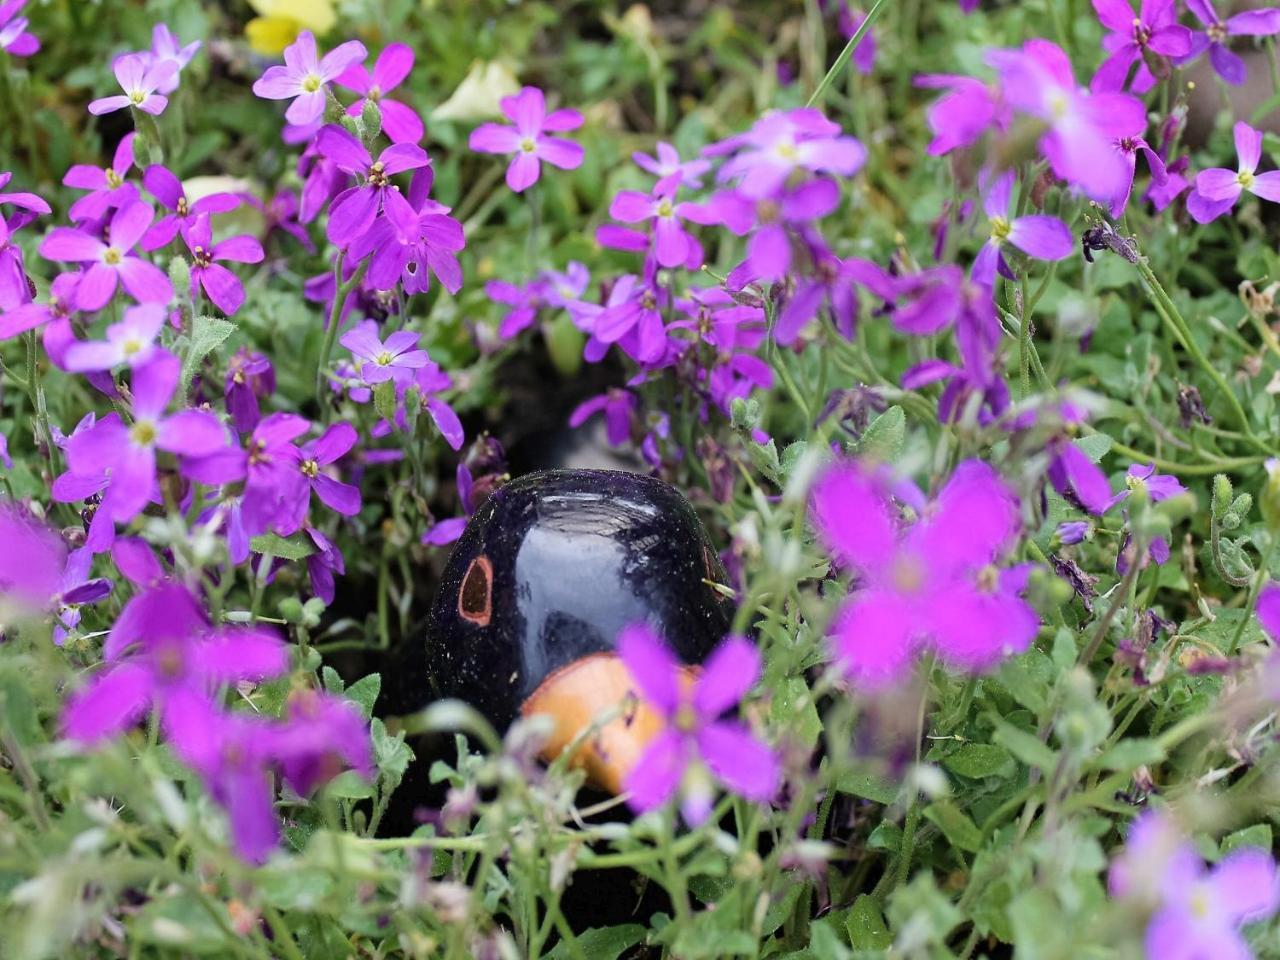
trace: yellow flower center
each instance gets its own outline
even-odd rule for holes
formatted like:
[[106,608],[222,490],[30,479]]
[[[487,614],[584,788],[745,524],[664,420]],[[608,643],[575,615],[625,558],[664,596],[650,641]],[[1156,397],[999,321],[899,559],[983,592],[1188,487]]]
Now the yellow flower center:
[[103,262],[108,265],[118,265],[123,258],[120,250],[114,247],[108,247],[103,254]]
[[685,703],[679,707],[673,719],[673,724],[677,730],[683,733],[692,733],[696,731],[698,726],[698,720],[697,715],[691,704]]
[[309,478],[313,479],[319,474],[319,465],[317,461],[313,459],[300,461],[300,469],[303,475]]
[[388,351],[383,351],[375,357],[375,362],[381,366],[386,366],[391,364],[394,358]]
[[371,185],[376,186],[384,186],[389,182],[385,173],[385,165],[380,161],[375,161],[371,166],[368,180]]
[[674,213],[674,209],[673,205],[669,199],[664,198],[659,204],[657,210],[657,216],[664,218],[668,218],[672,217]]
[[370,88],[367,94],[367,98],[375,103],[379,102],[382,96],[382,92],[379,86],[375,85]]
[[989,564],[981,569],[978,573],[976,579],[976,584],[979,590],[984,593],[994,593],[999,585],[999,578],[1000,572],[998,567]]
[[125,340],[122,346],[122,350],[125,356],[132,356],[142,351],[146,344],[138,338],[131,338]]
[[123,181],[121,177],[111,168],[106,168],[104,172],[106,179],[109,188],[114,189],[122,185]]
[[527,137],[522,139],[520,146],[520,150],[526,153],[533,153],[536,149],[536,144],[533,138]]
[[1011,231],[1011,225],[1009,221],[1002,217],[993,217],[990,222],[991,226],[991,239],[997,244],[1003,244],[1008,238]]
[[1048,103],[1049,111],[1054,119],[1061,119],[1066,116],[1069,108],[1069,101],[1066,95],[1060,91],[1055,91],[1051,96]]
[[322,80],[317,74],[310,74],[302,81],[302,87],[305,92],[310,93],[316,92],[322,86]]
[[130,92],[129,97],[133,104],[137,105],[142,103],[146,98],[145,94],[139,90]]
[[793,142],[787,140],[777,144],[775,150],[778,156],[783,160],[792,161],[798,157],[798,149]]
[[189,212],[189,207],[188,202],[185,196],[178,198],[176,209],[177,214],[181,217],[186,217]]
[[1248,189],[1253,185],[1255,178],[1253,173],[1246,171],[1240,171],[1237,176],[1237,181],[1243,189]]
[[153,444],[157,436],[157,427],[153,420],[138,420],[130,430],[130,436],[134,443],[140,446],[149,446]]

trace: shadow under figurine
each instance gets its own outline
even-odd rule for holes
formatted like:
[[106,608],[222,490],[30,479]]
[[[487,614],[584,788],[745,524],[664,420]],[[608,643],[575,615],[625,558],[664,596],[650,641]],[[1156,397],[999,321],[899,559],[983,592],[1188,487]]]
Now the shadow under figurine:
[[[685,664],[700,664],[728,632],[733,603],[712,585],[728,582],[717,554],[693,508],[679,492],[657,478],[610,470],[552,470],[527,475],[498,488],[472,517],[447,562],[427,623],[400,658],[396,712],[408,714],[446,697],[473,704],[501,734],[517,717],[541,714],[552,717],[556,727],[542,758],[551,761],[601,714],[622,704],[635,686],[614,648],[623,627],[643,620],[653,624]],[[570,762],[586,770],[588,787],[614,794],[622,792],[624,779],[662,722],[642,704],[585,740]],[[392,803],[403,812],[413,804],[426,805],[428,756],[420,755]],[[587,920],[603,905],[594,877],[589,889],[567,891],[567,911],[579,892],[587,897]],[[637,895],[631,898],[627,913],[641,906]]]

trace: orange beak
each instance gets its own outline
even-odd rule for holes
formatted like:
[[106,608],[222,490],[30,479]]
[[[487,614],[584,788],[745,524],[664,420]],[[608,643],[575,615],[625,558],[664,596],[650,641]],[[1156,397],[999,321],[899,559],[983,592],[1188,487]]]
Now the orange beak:
[[[585,731],[608,711],[622,707],[623,714],[603,723],[574,749],[569,761],[571,766],[585,770],[589,784],[615,795],[623,792],[626,778],[653,739],[664,729],[665,720],[642,699],[635,683],[623,661],[615,653],[599,653],[586,656],[549,675],[522,705],[522,716],[546,715],[554,721],[554,729],[540,756],[546,762],[553,762]],[[683,667],[682,685],[688,690],[697,674],[696,668]]]

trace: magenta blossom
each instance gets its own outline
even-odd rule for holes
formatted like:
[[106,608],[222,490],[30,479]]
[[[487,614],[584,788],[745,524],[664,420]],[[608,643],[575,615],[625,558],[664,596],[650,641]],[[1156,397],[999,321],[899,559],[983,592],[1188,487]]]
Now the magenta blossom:
[[396,173],[426,166],[430,161],[425,151],[414,143],[394,144],[386,148],[375,161],[361,142],[341,127],[328,125],[320,130],[316,141],[319,151],[340,169],[351,174],[359,174],[364,181],[340,194],[333,200],[327,232],[329,239],[340,246],[345,246],[369,230],[385,203],[387,208],[398,207],[397,216],[405,220],[413,216],[413,209],[388,178]]
[[546,114],[544,91],[527,85],[518,94],[502,98],[500,104],[502,111],[515,126],[485,123],[472,132],[469,142],[470,149],[476,152],[514,155],[506,174],[507,185],[515,192],[522,192],[539,179],[542,160],[562,169],[575,169],[581,165],[584,155],[583,147],[570,141],[544,135],[576,129],[584,123],[583,114],[571,109],[562,109]]
[[485,294],[491,301],[512,307],[504,316],[499,325],[499,336],[504,340],[513,338],[533,324],[538,310],[545,305],[545,281],[540,277],[528,283],[520,285],[501,280],[490,280],[485,283]]
[[173,289],[165,272],[133,254],[132,250],[150,226],[153,216],[151,208],[138,200],[119,208],[112,217],[108,230],[109,244],[81,228],[56,227],[40,243],[39,253],[49,260],[77,262],[87,265],[75,290],[75,306],[87,311],[99,310],[112,298],[119,282],[133,298],[145,303],[167,303],[173,298]]
[[134,108],[153,115],[160,115],[168,104],[168,98],[156,91],[173,79],[178,69],[172,61],[148,63],[148,58],[138,54],[126,54],[117,58],[113,65],[113,72],[122,89],[124,94],[92,100],[87,108],[91,114],[99,115],[127,108]]
[[14,606],[34,614],[47,608],[49,599],[57,593],[67,552],[64,544],[57,535],[25,511],[11,504],[0,504],[0,559],[0,615],[12,615]]
[[1210,62],[1216,74],[1229,84],[1240,86],[1247,78],[1247,66],[1241,58],[1229,50],[1227,43],[1231,36],[1273,36],[1280,32],[1280,8],[1265,8],[1244,10],[1223,21],[1217,13],[1211,0],[1187,0],[1187,7],[1206,29],[1192,34],[1189,53],[1178,61],[1181,66],[1208,50]]
[[209,214],[200,214],[191,226],[184,226],[182,232],[184,241],[193,257],[190,272],[190,293],[194,300],[199,289],[203,289],[208,298],[226,315],[234,314],[244,302],[244,290],[240,281],[232,272],[215,261],[219,260],[246,263],[258,263],[264,258],[264,252],[258,240],[248,235],[234,236],[213,244]]
[[141,55],[149,60],[149,66],[172,63],[173,67],[171,78],[158,87],[160,93],[169,94],[178,88],[180,71],[186,67],[202,46],[200,39],[184,45],[166,24],[158,23],[153,26],[151,51]]
[[1149,809],[1133,822],[1124,851],[1112,864],[1108,883],[1113,896],[1133,899],[1154,910],[1145,933],[1145,952],[1148,960],[1249,960],[1253,955],[1239,928],[1272,916],[1280,905],[1280,881],[1274,860],[1265,850],[1247,846],[1229,852],[1211,868],[1207,868],[1190,840],[1181,834],[1166,812]]
[[631,435],[631,423],[638,404],[637,396],[629,390],[618,388],[610,388],[607,392],[589,398],[580,404],[571,412],[568,423],[571,428],[577,428],[593,416],[602,412],[605,418],[608,442],[614,446],[619,446],[627,442]]
[[692,686],[686,682],[686,672],[653,628],[644,623],[625,627],[618,640],[617,651],[636,683],[645,702],[660,715],[665,725],[624,779],[630,806],[641,814],[665,804],[679,790],[682,794],[681,812],[686,822],[695,826],[705,821],[711,810],[711,796],[704,769],[732,791],[753,802],[769,802],[779,790],[780,765],[771,748],[758,740],[742,722],[720,718],[735,707],[760,678],[761,657],[752,643],[739,635],[727,637],[710,655]]
[[[655,256],[660,267],[674,267],[684,265],[690,258],[691,251],[697,249],[697,259],[701,261],[701,247],[680,221],[691,212],[692,204],[675,202],[675,196],[678,186],[676,181],[668,179],[660,182],[651,195],[625,190],[615,195],[608,214],[620,222],[631,223],[652,220],[654,227]],[[695,217],[699,211],[693,210]]]
[[1095,91],[1118,91],[1124,88],[1133,64],[1139,64],[1132,86],[1133,93],[1144,94],[1155,85],[1156,79],[1142,58],[1146,51],[1172,58],[1184,57],[1191,51],[1191,31],[1177,23],[1177,12],[1174,0],[1142,0],[1139,16],[1135,17],[1129,0],[1093,0],[1093,5],[1101,22],[1110,32],[1103,40],[1103,47],[1110,55],[1095,75],[1090,87]]
[[226,444],[225,430],[215,416],[202,411],[186,410],[166,417],[164,413],[178,385],[181,363],[172,355],[159,349],[148,363],[134,369],[132,377],[133,423],[127,426],[114,412],[96,423],[92,429],[72,436],[67,443],[67,455],[71,473],[82,476],[108,473],[109,487],[100,509],[117,522],[125,522],[137,515],[152,498],[156,485],[156,456],[158,450],[193,457],[207,456]]
[[90,192],[76,200],[69,210],[70,217],[77,222],[101,218],[108,210],[115,209],[139,198],[136,186],[124,179],[133,165],[133,144],[136,135],[131,132],[122,138],[116,147],[111,165],[105,168],[81,164],[73,165],[64,176],[62,184]]
[[361,64],[354,64],[342,73],[334,82],[360,94],[361,98],[348,108],[348,115],[359,116],[367,100],[379,106],[382,130],[393,143],[418,143],[422,138],[425,127],[416,111],[402,103],[387,98],[387,94],[401,84],[412,70],[415,58],[412,48],[402,43],[391,43],[380,53],[371,72]]
[[956,149],[972,146],[991,128],[1004,129],[1009,124],[1008,108],[1000,98],[999,92],[986,83],[971,77],[959,75],[928,74],[915,77],[914,85],[921,88],[947,90],[945,94],[927,109],[927,120],[934,135],[927,152],[934,156],[944,155]]
[[163,729],[179,755],[198,767],[216,754],[219,745],[221,721],[212,693],[217,686],[244,681],[259,681],[281,675],[289,669],[287,647],[275,632],[265,627],[213,628],[191,592],[180,584],[169,582],[138,594],[124,608],[105,642],[103,656],[110,665],[70,700],[62,716],[63,729],[70,738],[88,744],[119,734],[137,722],[149,706],[158,711]]
[[735,151],[735,155],[721,167],[717,178],[720,182],[737,181],[738,190],[753,201],[774,197],[797,171],[853,176],[866,160],[866,149],[855,138],[841,135],[840,125],[826,119],[817,108],[800,108],[789,111],[769,113],[758,119],[749,131],[713,145],[705,153],[713,156]]
[[617,343],[628,356],[642,364],[654,363],[661,360],[666,351],[668,342],[666,328],[660,308],[664,294],[649,278],[642,280],[633,275],[626,275],[616,280],[610,294],[610,303],[593,319],[591,331],[593,339],[605,345]]
[[343,43],[319,60],[314,35],[309,31],[301,31],[295,42],[283,50],[284,65],[270,66],[253,86],[253,93],[260,98],[275,100],[292,99],[285,115],[289,123],[301,126],[318,121],[324,114],[327,84],[337,79],[353,64],[363,60],[367,54],[363,44],[354,40]]
[[40,41],[34,35],[27,31],[28,19],[17,15],[26,5],[27,0],[8,0],[0,6],[0,50],[17,57],[31,56],[40,49]]
[[1123,214],[1129,202],[1137,166],[1137,156],[1140,151],[1146,158],[1152,181],[1152,189],[1156,189],[1168,183],[1170,175],[1162,158],[1142,137],[1128,137],[1116,141],[1114,146],[1126,165],[1128,175],[1122,189],[1114,197],[1111,204],[1111,215],[1118,220]]
[[695,189],[702,187],[701,177],[710,169],[711,164],[709,160],[700,158],[682,162],[675,147],[665,142],[658,142],[655,151],[657,157],[638,152],[632,153],[632,160],[642,169],[658,178],[660,182],[672,179],[677,186],[685,186]]
[[69,371],[80,372],[111,369],[122,364],[135,368],[150,361],[156,349],[155,341],[167,318],[165,308],[155,304],[143,304],[125,309],[122,321],[107,326],[105,341],[78,341],[68,346],[62,356],[62,366]]
[[154,223],[143,239],[141,245],[144,250],[154,250],[169,243],[181,229],[193,226],[199,216],[227,212],[239,206],[241,198],[235,194],[225,193],[214,193],[194,201],[189,201],[181,182],[171,171],[160,165],[151,165],[142,176],[145,189],[172,213],[163,216]]
[[[36,194],[27,192],[0,192],[0,206],[9,205],[19,208],[19,212],[6,217],[0,208],[0,311],[13,310],[27,304],[31,296],[25,271],[22,250],[15,237],[15,233],[38,215],[51,212],[48,203]],[[11,172],[0,172],[0,191],[8,184],[12,176]],[[0,339],[5,339],[12,334],[0,333]],[[0,320],[0,330],[7,325],[5,320]]]
[[303,445],[300,450],[298,466],[306,484],[327,507],[344,516],[353,516],[361,510],[361,496],[359,488],[340,481],[323,470],[348,454],[357,441],[358,436],[354,427],[347,423],[339,423],[331,426],[318,438]]
[[839,565],[856,576],[855,585],[832,626],[837,656],[848,673],[863,687],[882,687],[902,678],[921,648],[933,649],[944,662],[968,672],[989,669],[1006,655],[1027,649],[1040,623],[1034,609],[1019,596],[1027,581],[1028,566],[1001,569],[995,564],[1021,528],[1016,498],[991,467],[972,459],[960,464],[932,503],[919,509],[921,519],[903,531],[884,481],[872,468],[852,460],[831,465],[814,484],[810,508],[818,532]]
[[340,342],[358,360],[361,377],[365,383],[376,384],[389,380],[406,383],[412,376],[412,371],[425,366],[430,361],[426,351],[417,348],[421,336],[414,331],[402,330],[392,333],[384,342],[378,338],[376,321],[366,320],[341,336]]
[[376,220],[366,232],[352,241],[347,254],[356,261],[371,257],[367,277],[376,290],[390,290],[402,282],[407,295],[429,290],[431,274],[435,275],[450,293],[456,293],[461,288],[463,276],[456,254],[466,246],[461,223],[448,215],[450,209],[427,198],[434,174],[428,165],[415,171],[405,202],[387,203],[384,216]]
[[227,411],[237,432],[244,433],[252,431],[261,419],[259,399],[275,392],[275,374],[273,365],[265,355],[251,351],[246,347],[241,347],[229,360],[225,378],[224,400]]
[[1235,124],[1234,136],[1238,159],[1238,169],[1213,168],[1200,171],[1195,180],[1195,191],[1188,197],[1187,210],[1197,222],[1208,223],[1232,208],[1245,191],[1272,202],[1280,202],[1280,170],[1257,174],[1256,170],[1261,158],[1263,134],[1242,121]]
[[[854,50],[851,62],[860,74],[868,75],[872,73],[876,57],[877,45],[874,31],[868,29]],[[854,37],[866,18],[866,14],[859,10],[850,8],[846,0],[840,0],[839,12],[837,21],[841,33],[848,41]]]
[[973,263],[972,276],[976,282],[993,287],[997,272],[1008,279],[1016,279],[1004,258],[1002,248],[1006,243],[1037,259],[1054,261],[1064,259],[1075,252],[1075,239],[1065,224],[1056,217],[1041,215],[1011,216],[1013,209],[1012,189],[1017,175],[1013,171],[1008,171],[991,182],[983,197],[983,207],[990,221],[990,235]]

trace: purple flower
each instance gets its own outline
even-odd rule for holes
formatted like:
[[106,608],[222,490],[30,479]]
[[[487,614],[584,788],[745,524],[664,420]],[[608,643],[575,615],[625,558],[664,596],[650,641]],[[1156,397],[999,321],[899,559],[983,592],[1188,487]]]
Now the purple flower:
[[213,628],[188,588],[170,581],[136,595],[124,608],[105,642],[103,656],[109,665],[69,700],[62,717],[63,730],[71,739],[90,744],[118,734],[135,724],[150,706],[158,711],[163,729],[180,756],[199,767],[218,753],[222,725],[212,693],[216,686],[244,681],[259,681],[281,675],[288,670],[287,647],[275,632],[264,627]]
[[234,314],[243,303],[244,291],[241,282],[232,272],[214,261],[220,260],[245,263],[258,263],[264,258],[264,252],[258,240],[248,235],[234,236],[213,244],[209,214],[199,214],[190,226],[184,225],[181,233],[192,257],[190,272],[190,294],[194,300],[199,289],[203,289],[208,298],[226,315]]
[[359,93],[362,97],[348,108],[348,115],[359,116],[367,99],[380,107],[381,129],[393,143],[417,143],[422,139],[424,128],[420,117],[413,109],[398,101],[386,99],[387,94],[402,83],[413,68],[415,58],[412,48],[402,43],[391,43],[378,56],[371,74],[362,64],[355,64],[344,71],[335,81],[338,85]]
[[686,186],[694,189],[702,187],[701,177],[710,169],[711,164],[709,160],[700,158],[682,162],[675,147],[665,142],[659,142],[656,146],[656,158],[636,151],[632,156],[632,160],[642,169],[658,178],[660,182],[672,179],[676,186]]
[[74,202],[69,211],[71,219],[77,222],[100,219],[109,209],[117,209],[127,203],[138,199],[137,187],[123,179],[133,165],[133,145],[135,134],[131,132],[121,139],[114,152],[112,164],[105,168],[81,164],[73,165],[61,180],[65,186],[91,191]]
[[1227,48],[1227,39],[1232,36],[1272,36],[1280,32],[1280,8],[1264,8],[1243,11],[1222,21],[1209,0],[1187,0],[1187,7],[1206,29],[1202,32],[1192,32],[1189,53],[1177,62],[1182,65],[1199,56],[1208,48],[1212,68],[1223,80],[1232,85],[1242,85],[1247,77],[1247,69],[1244,61]]
[[1006,129],[1009,122],[1008,109],[999,96],[999,92],[987,84],[972,77],[957,75],[930,74],[915,76],[914,86],[929,89],[940,89],[949,91],[930,106],[927,112],[927,120],[934,135],[927,152],[934,156],[944,155],[953,150],[974,145],[990,128]]
[[1046,40],[1034,39],[1026,42],[1020,50],[988,50],[987,61],[999,74],[1005,100],[1016,109],[1044,121],[1048,126],[1038,145],[1057,176],[1080,188],[1089,198],[1109,203],[1123,187],[1128,172],[1121,158],[1109,147],[1113,140],[1143,135],[1147,124],[1144,104],[1128,94],[1101,92],[1090,95],[1078,88],[1069,59],[1060,47]]
[[313,527],[305,526],[306,532],[316,548],[316,552],[308,556],[307,561],[308,573],[314,595],[318,597],[327,605],[333,602],[335,595],[335,574],[340,576],[345,574],[345,562],[339,549],[320,532]]
[[1040,623],[1034,609],[1019,597],[1029,571],[1026,566],[1000,569],[995,562],[1020,530],[1019,508],[1013,494],[990,466],[975,460],[961,462],[934,501],[918,511],[923,518],[902,531],[883,479],[862,463],[845,461],[828,468],[815,483],[810,504],[815,527],[839,564],[856,575],[856,587],[838,613],[833,627],[837,655],[849,674],[866,688],[883,687],[903,677],[920,648],[932,648],[944,662],[969,672],[994,666],[1003,656],[1027,649]]
[[1126,476],[1126,488],[1113,497],[1110,504],[1112,506],[1128,498],[1134,490],[1142,488],[1153,502],[1159,502],[1186,493],[1187,490],[1175,476],[1157,475],[1155,465],[1146,466],[1136,463],[1129,466]]
[[113,65],[114,74],[124,93],[119,95],[96,99],[90,102],[88,109],[91,114],[100,115],[131,107],[153,115],[159,115],[167,106],[168,98],[156,91],[175,78],[177,71],[175,63],[171,61],[148,63],[149,58],[139,54],[124,54],[116,59]]
[[0,588],[0,610],[6,615],[13,613],[10,604],[33,613],[48,609],[50,599],[58,593],[67,552],[62,540],[53,532],[24,511],[10,504],[0,504]]
[[224,399],[227,411],[238,434],[254,430],[260,420],[259,398],[268,396],[275,392],[275,372],[270,360],[263,354],[252,352],[246,347],[241,347],[228,363],[225,382]]
[[428,165],[416,171],[411,182],[406,202],[393,201],[387,204],[384,216],[374,221],[370,228],[351,242],[347,255],[357,261],[372,256],[367,276],[376,290],[393,290],[397,283],[403,283],[406,294],[422,293],[429,289],[431,274],[435,275],[450,293],[455,293],[461,288],[463,276],[456,254],[466,246],[461,223],[448,215],[449,209],[427,198],[434,174]]
[[703,767],[728,788],[748,800],[761,803],[771,801],[780,786],[780,764],[770,747],[756,739],[743,723],[720,717],[736,706],[761,676],[760,654],[747,638],[728,636],[708,658],[697,678],[690,684],[688,674],[654,630],[645,623],[626,627],[618,639],[617,650],[639,688],[645,703],[661,717],[663,727],[624,779],[631,807],[641,814],[665,804],[683,785],[681,811],[685,821],[694,826],[706,821],[712,805]]
[[[33,219],[35,215],[50,213],[50,207],[42,198],[30,192],[0,192],[0,207],[7,204],[18,207],[22,211],[6,218],[0,209],[0,310],[11,310],[29,302],[31,296],[25,272],[22,251],[15,238],[15,233]],[[9,172],[1,172],[0,177],[0,190],[7,185],[13,175]],[[14,335],[0,333],[0,340]],[[0,320],[0,329],[5,325]]]
[[109,477],[108,491],[100,508],[115,521],[126,522],[138,514],[152,497],[156,484],[156,450],[163,450],[183,456],[198,457],[209,455],[227,443],[224,428],[214,415],[196,410],[187,410],[165,417],[164,413],[179,382],[180,364],[177,358],[158,348],[152,360],[132,370],[133,424],[127,426],[114,411],[85,432],[73,435],[67,442],[67,456],[71,473],[81,476],[107,473]]
[[1167,813],[1157,809],[1141,813],[1131,826],[1125,850],[1113,861],[1108,878],[1111,894],[1155,906],[1145,933],[1145,952],[1148,960],[1200,960],[1211,957],[1227,960],[1248,960],[1254,955],[1239,931],[1243,925],[1272,916],[1280,905],[1280,885],[1274,860],[1265,850],[1247,846],[1230,852],[1211,868],[1207,868],[1192,843],[1181,834]]
[[1187,210],[1198,223],[1210,222],[1234,207],[1244,191],[1272,202],[1280,202],[1280,170],[1257,174],[1256,169],[1260,160],[1263,134],[1242,121],[1235,124],[1234,136],[1238,157],[1238,169],[1213,168],[1200,171],[1195,180],[1195,191],[1188,197]]
[[[877,48],[874,30],[868,30],[854,50],[851,61],[860,74],[868,75],[873,71]],[[847,40],[851,40],[867,17],[862,11],[850,8],[846,0],[841,0],[838,15],[838,25],[841,33]]]
[[361,142],[341,127],[327,124],[318,134],[316,142],[320,152],[340,169],[350,174],[359,174],[364,181],[340,194],[333,200],[327,232],[329,239],[340,246],[345,246],[368,230],[385,204],[388,208],[399,207],[397,214],[401,219],[413,218],[415,212],[387,178],[402,171],[426,166],[430,161],[425,151],[414,143],[394,144],[386,148],[375,162]]
[[78,372],[108,370],[122,364],[135,368],[149,361],[155,351],[155,341],[166,320],[166,310],[157,304],[144,304],[125,309],[122,321],[107,326],[105,341],[78,341],[68,346],[62,357],[62,366],[69,371]]
[[304,690],[290,697],[285,721],[274,735],[272,754],[280,765],[283,778],[298,794],[304,796],[347,766],[367,779],[374,775],[373,759],[368,724],[354,703],[332,695],[312,690]]
[[839,125],[827,120],[817,108],[800,108],[766,114],[757,121],[747,133],[732,137],[707,149],[706,153],[713,156],[736,150],[736,155],[722,166],[717,177],[719,182],[738,181],[738,191],[753,200],[775,197],[797,171],[853,176],[866,160],[866,150],[856,138],[840,135]]
[[183,45],[167,24],[158,23],[153,26],[151,51],[141,55],[149,60],[149,66],[172,64],[173,68],[171,77],[157,88],[161,94],[170,94],[179,86],[179,74],[190,62],[203,44],[199,40]]
[[1142,58],[1146,50],[1171,58],[1186,56],[1191,51],[1192,36],[1190,30],[1177,23],[1177,13],[1174,0],[1142,0],[1140,15],[1135,18],[1129,0],[1093,0],[1093,5],[1101,22],[1110,32],[1103,40],[1103,47],[1110,55],[1094,76],[1091,87],[1095,91],[1118,91],[1124,88],[1132,65],[1136,62],[1140,65],[1132,86],[1133,93],[1144,94],[1155,85],[1156,79]]
[[1087,521],[1066,521],[1059,524],[1055,530],[1055,536],[1059,543],[1066,545],[1078,544],[1084,540],[1090,535],[1093,526]]
[[464,429],[454,409],[437,395],[452,388],[453,382],[447,373],[441,370],[435,362],[429,362],[417,370],[414,380],[421,393],[423,406],[449,446],[456,451],[460,449],[464,441]]
[[253,86],[253,93],[260,98],[276,100],[293,99],[285,114],[289,123],[302,126],[321,119],[325,109],[327,84],[340,76],[353,64],[363,60],[367,49],[358,41],[347,41],[318,60],[315,39],[311,31],[302,31],[294,42],[283,51],[284,65],[270,66]]
[[1088,458],[1081,449],[1065,437],[1056,437],[1046,447],[1050,458],[1047,474],[1050,482],[1058,493],[1070,503],[1087,512],[1098,515],[1106,512],[1113,503],[1110,485],[1102,470]]
[[631,435],[631,422],[638,404],[637,396],[629,390],[611,387],[607,392],[587,399],[576,407],[569,416],[568,425],[572,428],[577,428],[597,413],[604,412],[608,441],[612,446],[619,446],[627,442]]
[[56,227],[40,243],[39,253],[47,259],[87,264],[75,291],[75,306],[80,310],[93,311],[104,306],[114,294],[118,283],[136,300],[146,303],[167,303],[173,298],[173,289],[164,271],[134,255],[132,250],[150,226],[153,216],[151,208],[138,200],[120,207],[112,217],[108,230],[109,244],[81,228]]
[[341,336],[339,342],[351,352],[353,357],[363,361],[359,366],[361,377],[365,383],[376,384],[389,380],[406,383],[412,376],[412,371],[425,366],[430,361],[426,351],[417,348],[421,336],[413,331],[403,330],[392,333],[384,342],[378,338],[376,321],[366,320]]
[[510,189],[519,194],[539,179],[542,160],[562,169],[573,170],[581,165],[584,155],[583,147],[570,141],[544,135],[576,129],[583,124],[584,118],[577,110],[559,109],[547,115],[543,90],[526,85],[518,94],[502,98],[500,104],[502,112],[515,126],[485,123],[472,132],[468,148],[476,152],[514,155],[506,173],[506,182]]
[[318,438],[303,445],[300,451],[298,466],[306,484],[324,504],[336,512],[345,516],[353,516],[361,510],[361,494],[357,487],[341,482],[322,470],[347,454],[355,444],[358,438],[356,430],[349,423],[339,423],[331,426]]
[[[594,318],[591,332],[594,339],[605,345],[618,343],[621,349],[639,363],[653,363],[659,361],[666,351],[668,342],[665,324],[660,309],[662,291],[649,279],[642,281],[633,275],[626,275],[616,280],[610,295],[610,304]],[[620,298],[615,300],[614,293]]]
[[152,225],[140,244],[144,250],[151,251],[168,244],[181,229],[194,226],[199,216],[227,212],[239,206],[241,198],[231,193],[215,193],[190,202],[180,180],[166,168],[160,165],[151,165],[143,174],[143,183],[146,190],[166,208],[172,212],[163,216]]
[[702,260],[701,247],[695,238],[686,231],[681,222],[692,205],[688,203],[676,203],[674,198],[679,184],[672,179],[659,182],[652,195],[628,190],[621,191],[614,197],[608,215],[627,224],[650,220],[654,221],[655,254],[658,266],[671,267],[685,265],[690,259],[691,252],[696,251],[696,260]]
[[994,287],[997,272],[1008,279],[1016,279],[1004,258],[1001,248],[1007,243],[1034,258],[1044,260],[1061,260],[1075,252],[1075,241],[1071,231],[1056,217],[1041,215],[1012,217],[1013,205],[1012,189],[1016,176],[1013,170],[994,178],[983,196],[983,207],[990,221],[990,235],[974,262],[971,273],[974,281],[989,287]]
[[504,316],[499,326],[499,336],[504,340],[512,339],[533,324],[538,309],[545,304],[545,281],[540,277],[522,286],[501,280],[492,280],[485,283],[485,295],[492,301],[512,307]]
[[280,820],[274,809],[274,784],[271,772],[273,756],[275,726],[257,717],[245,714],[224,714],[217,717],[218,742],[212,750],[195,764],[210,795],[225,811],[230,822],[231,840],[238,855],[248,862],[256,864],[264,862],[280,842]]
[[26,5],[27,0],[9,0],[0,5],[0,49],[13,56],[22,57],[31,56],[40,49],[40,42],[35,36],[27,31],[28,18],[15,15]]
[[1114,145],[1124,162],[1128,171],[1128,175],[1121,191],[1116,194],[1111,203],[1111,212],[1113,217],[1118,219],[1122,216],[1129,202],[1137,164],[1137,155],[1140,150],[1145,155],[1152,179],[1152,189],[1167,184],[1169,177],[1169,173],[1163,160],[1142,137],[1130,137],[1117,140]]
[[110,579],[89,577],[94,553],[87,547],[69,553],[59,584],[58,592],[52,600],[56,613],[52,637],[55,644],[61,646],[69,633],[79,625],[81,617],[80,606],[96,603],[110,594],[114,585]]

